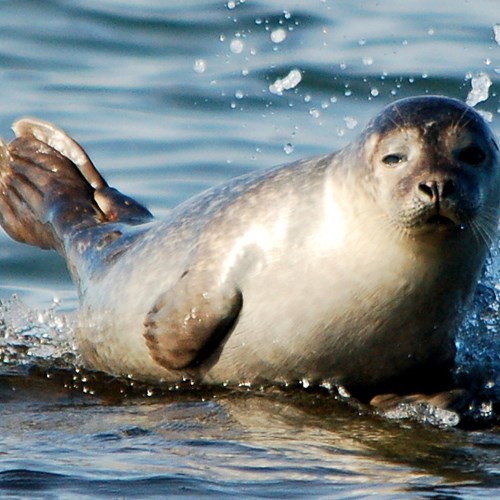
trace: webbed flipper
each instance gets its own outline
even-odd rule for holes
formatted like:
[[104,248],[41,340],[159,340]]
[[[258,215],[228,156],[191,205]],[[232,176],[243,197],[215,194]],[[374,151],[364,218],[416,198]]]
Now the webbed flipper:
[[[198,366],[214,354],[235,326],[242,307],[243,301],[241,292],[234,288],[221,286],[218,290],[204,291],[194,291],[192,286],[181,278],[178,284],[173,288],[159,297],[146,317],[144,337],[153,359],[167,369],[179,370],[192,368]],[[195,286],[195,290],[203,290],[200,286]]]
[[140,204],[110,187],[99,173],[81,146],[62,130],[47,122],[31,118],[25,118],[15,123],[13,127],[17,137],[9,144],[0,141],[0,223],[9,235],[16,240],[44,248],[54,248],[64,254],[64,235],[79,229],[117,220],[127,223],[138,223],[151,219],[151,213]]
[[[404,418],[413,418],[418,420],[434,422],[439,422],[436,416],[442,419],[451,414],[458,420],[466,411],[471,401],[471,395],[467,390],[460,388],[452,388],[448,390],[431,394],[424,394],[420,393],[403,395],[393,394],[385,394],[376,396],[369,402],[382,416],[399,419]],[[440,413],[439,410],[445,411]]]

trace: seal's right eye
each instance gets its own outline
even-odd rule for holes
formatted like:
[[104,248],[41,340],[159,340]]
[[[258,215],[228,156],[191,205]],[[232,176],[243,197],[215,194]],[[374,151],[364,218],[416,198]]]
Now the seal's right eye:
[[389,166],[393,166],[397,165],[406,161],[407,159],[406,155],[400,154],[394,153],[396,154],[391,154],[385,155],[382,159],[383,163]]

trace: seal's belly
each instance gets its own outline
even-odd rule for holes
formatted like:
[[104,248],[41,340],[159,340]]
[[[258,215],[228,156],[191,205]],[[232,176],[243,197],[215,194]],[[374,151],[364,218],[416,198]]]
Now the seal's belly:
[[164,272],[147,273],[148,266],[136,265],[134,273],[111,273],[113,284],[101,282],[83,298],[81,311],[80,350],[90,366],[104,371],[145,380],[177,381],[186,376],[212,382],[296,381],[306,379],[313,383],[328,380],[349,384],[370,384],[409,369],[429,357],[438,359],[442,350],[444,358],[450,353],[448,332],[455,313],[450,309],[450,317],[436,310],[440,328],[434,328],[437,319],[428,314],[428,320],[411,321],[423,308],[429,311],[429,307],[410,299],[415,292],[413,273],[405,277],[392,276],[389,270],[385,273],[394,288],[372,282],[369,274],[358,268],[358,274],[351,273],[349,264],[344,272],[337,265],[335,274],[325,272],[325,263],[299,267],[284,266],[278,261],[249,274],[240,284],[243,295],[243,308],[233,330],[223,342],[223,347],[206,363],[185,372],[165,369],[153,359],[144,339],[144,320],[157,292],[156,283],[179,273],[178,264]]

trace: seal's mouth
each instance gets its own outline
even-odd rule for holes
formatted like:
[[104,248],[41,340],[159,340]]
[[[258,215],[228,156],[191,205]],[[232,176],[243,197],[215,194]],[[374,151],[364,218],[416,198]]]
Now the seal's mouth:
[[444,216],[440,214],[435,214],[437,215],[433,215],[426,220],[426,223],[430,225],[447,226],[456,226],[457,224],[455,221],[448,217]]

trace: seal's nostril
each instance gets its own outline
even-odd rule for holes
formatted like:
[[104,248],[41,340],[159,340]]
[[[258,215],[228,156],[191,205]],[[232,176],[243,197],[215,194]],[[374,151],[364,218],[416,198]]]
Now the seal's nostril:
[[419,183],[418,188],[419,192],[424,195],[432,201],[436,201],[446,199],[456,191],[456,187],[454,181],[450,179],[447,179],[443,181],[431,181],[423,182]]
[[448,180],[444,181],[441,186],[441,198],[444,199],[456,192],[456,187],[454,182],[452,180],[448,179]]
[[418,187],[419,191],[432,200],[436,195],[437,194],[436,183],[433,181],[429,182],[425,182],[419,183]]

